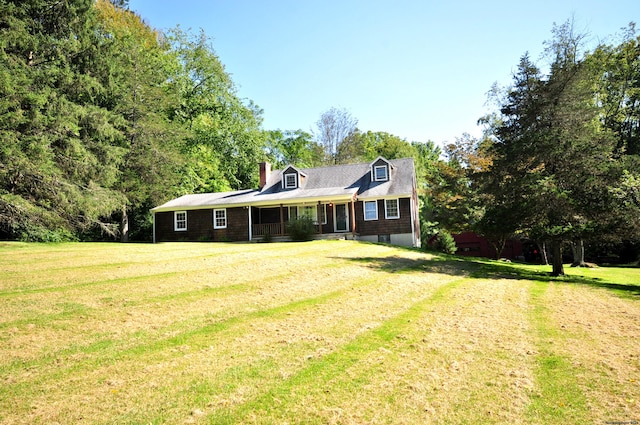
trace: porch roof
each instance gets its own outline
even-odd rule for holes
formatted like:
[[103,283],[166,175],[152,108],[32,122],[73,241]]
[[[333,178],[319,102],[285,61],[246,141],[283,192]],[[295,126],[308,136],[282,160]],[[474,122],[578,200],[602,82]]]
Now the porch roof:
[[178,209],[188,210],[193,209],[250,206],[274,206],[282,204],[293,204],[345,201],[352,200],[358,188],[323,188],[321,189],[298,189],[285,192],[264,193],[254,190],[249,190],[233,192],[194,194],[184,195],[152,209],[152,212],[174,211]]

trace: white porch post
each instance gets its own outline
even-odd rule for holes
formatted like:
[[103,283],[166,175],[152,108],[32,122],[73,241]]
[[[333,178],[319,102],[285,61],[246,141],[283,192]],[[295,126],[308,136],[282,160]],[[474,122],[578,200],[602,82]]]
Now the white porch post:
[[251,241],[252,239],[252,207],[250,206],[248,206],[248,240]]

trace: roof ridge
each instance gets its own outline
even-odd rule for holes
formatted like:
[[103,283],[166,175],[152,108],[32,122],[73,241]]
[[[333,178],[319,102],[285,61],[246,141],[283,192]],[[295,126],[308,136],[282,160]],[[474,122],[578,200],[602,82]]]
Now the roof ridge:
[[[342,164],[326,165],[315,167],[300,167],[292,163],[287,164],[284,168],[272,170],[272,172],[280,172],[290,166],[294,166],[296,168],[300,170],[315,170],[322,169],[339,167],[358,166],[365,166],[369,167],[371,164],[371,162],[357,162],[359,163]],[[400,160],[413,160],[413,157],[406,157],[390,159],[380,156],[378,158],[382,157],[389,162],[392,162]]]

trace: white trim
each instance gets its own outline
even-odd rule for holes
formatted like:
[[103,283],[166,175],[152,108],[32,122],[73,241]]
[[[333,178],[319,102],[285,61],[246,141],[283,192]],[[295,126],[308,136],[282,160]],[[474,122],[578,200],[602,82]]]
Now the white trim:
[[[376,200],[364,200],[363,203],[363,217],[365,221],[373,221],[378,220],[378,201]],[[367,209],[366,207],[367,203],[373,203],[375,206],[375,218],[367,218]]]
[[250,205],[248,208],[248,240],[251,241],[252,239],[252,208]]
[[[344,232],[346,233],[350,231],[350,227],[349,212],[348,203],[341,203],[339,204],[334,204],[333,208],[334,230],[336,233],[339,232]],[[343,205],[345,208],[345,215],[346,229],[344,230],[338,230],[337,225],[337,218],[336,214],[337,208],[338,205]]]
[[418,243],[417,244],[415,229],[415,217],[414,215],[415,213],[413,196],[410,200],[410,216],[411,226],[412,242],[412,246],[415,247],[420,247]]
[[[187,219],[187,211],[183,210],[179,211],[174,211],[174,231],[187,231],[188,224]],[[184,214],[184,220],[178,220],[178,215],[180,214]],[[178,226],[178,222],[184,222],[184,228],[179,228]]]
[[[378,165],[373,167],[374,182],[375,181],[388,181],[389,179],[389,166],[387,165]],[[377,171],[380,169],[384,169],[385,173],[385,174],[384,178],[378,178],[378,176]]]
[[[385,219],[399,219],[400,217],[400,210],[399,199],[397,198],[393,199],[385,199]],[[389,201],[393,201],[396,200],[397,216],[390,216],[388,215],[388,211],[387,202]]]
[[[223,229],[227,228],[227,212],[226,208],[221,208],[223,209],[213,209],[213,225],[214,229]],[[224,213],[224,224],[223,226],[219,226],[217,225],[217,221],[216,212],[218,212],[219,211],[223,211]]]

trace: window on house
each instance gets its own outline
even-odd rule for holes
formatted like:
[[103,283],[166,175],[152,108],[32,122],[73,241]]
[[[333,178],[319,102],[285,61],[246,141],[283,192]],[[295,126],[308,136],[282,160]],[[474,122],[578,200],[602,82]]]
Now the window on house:
[[364,220],[368,221],[371,220],[378,220],[377,201],[373,200],[375,201],[364,201]]
[[214,209],[214,229],[222,229],[227,227],[227,220],[226,209]]
[[387,199],[389,200],[385,200],[385,218],[388,219],[397,219],[400,217],[399,208],[399,204],[398,199]]
[[187,229],[187,212],[185,211],[178,211],[174,212],[174,230],[177,231],[186,231]]
[[285,174],[285,187],[286,189],[290,189],[297,188],[297,174],[293,173],[291,174]]
[[388,180],[388,170],[387,166],[375,166],[374,169],[374,180],[377,181],[384,181]]
[[[306,217],[313,220],[314,224],[317,224],[317,205],[302,205],[298,206],[293,206],[289,207],[289,215],[290,219]],[[326,206],[327,205],[323,204],[320,211],[322,224],[326,224]]]

